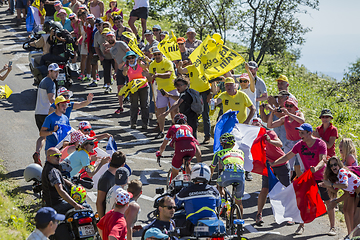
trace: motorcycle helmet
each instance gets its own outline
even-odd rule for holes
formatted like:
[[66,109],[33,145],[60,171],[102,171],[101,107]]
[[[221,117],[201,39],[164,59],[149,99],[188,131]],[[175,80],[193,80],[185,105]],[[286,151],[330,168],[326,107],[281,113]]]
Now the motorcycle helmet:
[[31,164],[25,168],[24,173],[24,179],[27,181],[25,182],[34,181],[41,181],[42,169],[42,168],[39,164],[33,163]]
[[176,114],[174,118],[174,122],[177,124],[185,124],[187,122],[187,118],[184,114],[180,113]]
[[84,202],[86,200],[86,196],[87,194],[85,188],[79,185],[77,186],[73,185],[71,189],[71,191],[70,195],[72,199],[76,202],[80,204]]
[[220,139],[220,143],[222,144],[231,145],[235,144],[235,138],[233,134],[229,133],[225,133],[221,135]]
[[54,21],[52,20],[47,20],[49,21],[45,21],[45,23],[43,25],[43,30],[47,33],[49,33],[51,28],[51,24],[52,25]]
[[203,163],[198,163],[192,168],[190,177],[192,181],[199,181],[206,182],[210,181],[210,179],[211,173],[210,168],[207,164]]

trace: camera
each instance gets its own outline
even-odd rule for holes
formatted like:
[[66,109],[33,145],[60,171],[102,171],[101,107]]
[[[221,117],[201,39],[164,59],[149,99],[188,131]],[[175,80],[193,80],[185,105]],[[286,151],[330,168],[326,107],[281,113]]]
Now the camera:
[[282,112],[280,105],[276,110],[278,112]]
[[160,194],[160,195],[164,193],[164,188],[162,187],[157,187],[159,188],[156,188],[155,192],[157,193],[155,194]]

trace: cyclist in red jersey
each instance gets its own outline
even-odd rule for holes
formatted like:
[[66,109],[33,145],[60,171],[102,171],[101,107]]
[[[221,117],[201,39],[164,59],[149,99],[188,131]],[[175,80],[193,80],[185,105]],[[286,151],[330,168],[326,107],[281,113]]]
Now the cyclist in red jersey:
[[[170,146],[175,149],[175,153],[172,160],[172,178],[177,176],[183,162],[183,157],[190,156],[192,159],[195,155],[196,151],[198,151],[201,157],[201,153],[199,147],[198,148],[199,143],[193,135],[193,130],[187,123],[187,117],[183,114],[177,113],[174,118],[175,125],[171,126],[168,131],[166,136],[161,145],[159,151],[156,152],[156,156],[160,157],[165,149],[170,140]],[[186,172],[190,172],[189,168]]]

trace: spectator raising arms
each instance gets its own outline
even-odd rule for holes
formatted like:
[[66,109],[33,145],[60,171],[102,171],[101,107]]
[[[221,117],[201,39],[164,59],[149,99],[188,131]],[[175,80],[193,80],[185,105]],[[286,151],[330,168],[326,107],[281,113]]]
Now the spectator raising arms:
[[4,81],[12,69],[12,66],[10,66],[7,64],[5,64],[3,68],[3,69],[0,70],[0,73],[6,70],[8,71],[3,75],[0,75],[0,80],[3,81]]

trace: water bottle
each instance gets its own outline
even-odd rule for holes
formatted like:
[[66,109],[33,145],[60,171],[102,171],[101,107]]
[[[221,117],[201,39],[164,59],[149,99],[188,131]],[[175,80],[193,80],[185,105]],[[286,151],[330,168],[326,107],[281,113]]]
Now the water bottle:
[[215,109],[215,100],[213,97],[210,101],[210,109],[213,110]]

